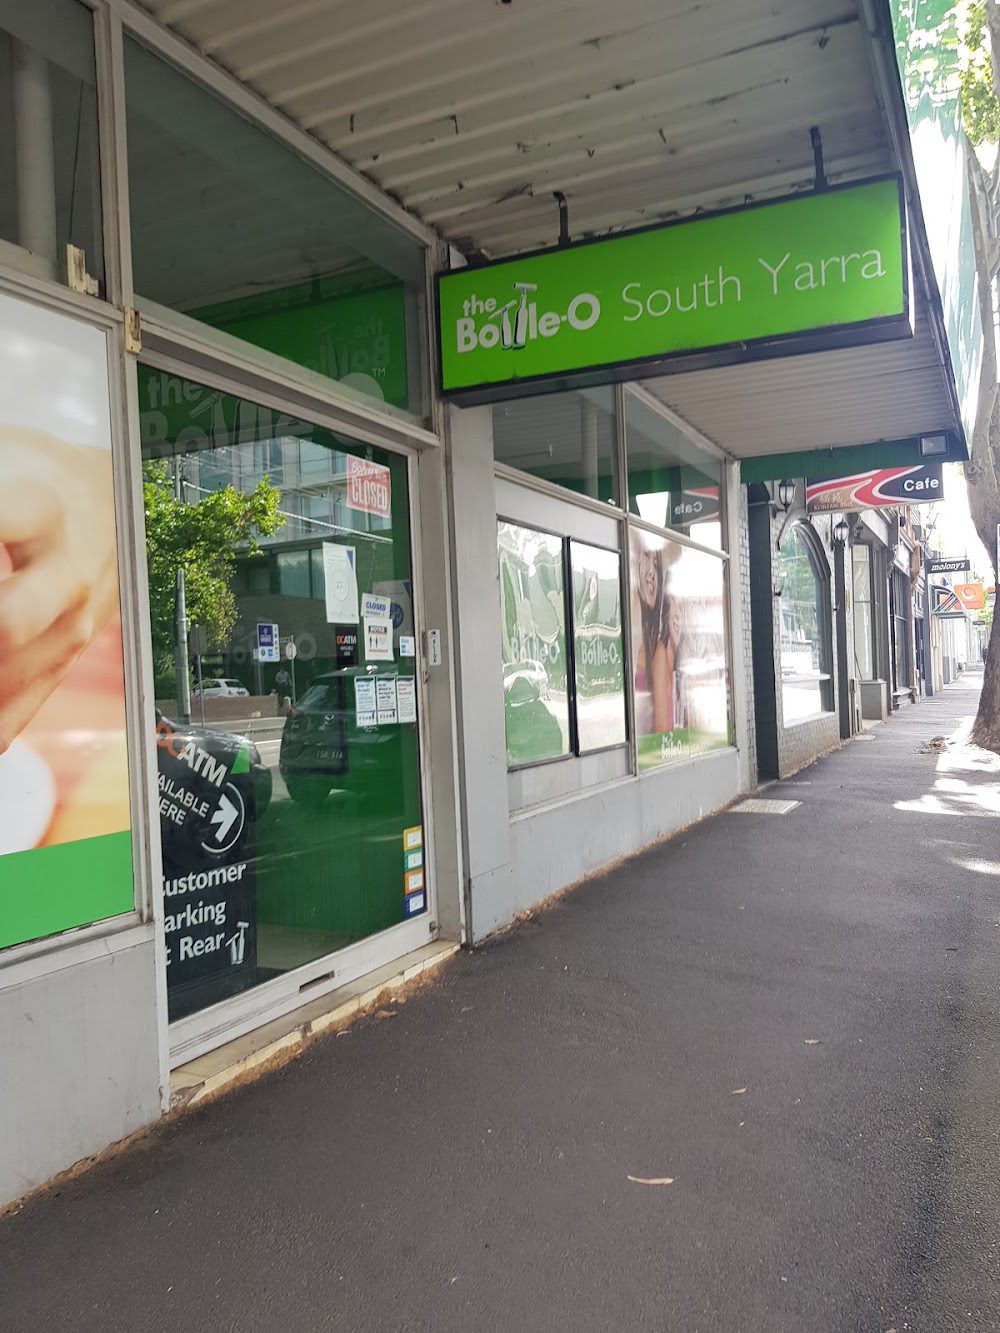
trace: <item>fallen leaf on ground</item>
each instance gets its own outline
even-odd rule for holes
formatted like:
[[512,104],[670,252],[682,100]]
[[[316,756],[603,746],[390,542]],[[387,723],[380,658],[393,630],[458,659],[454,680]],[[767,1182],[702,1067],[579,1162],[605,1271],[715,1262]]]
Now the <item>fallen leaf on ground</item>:
[[650,1186],[667,1185],[674,1183],[674,1178],[669,1177],[651,1178],[644,1178],[628,1175],[627,1179],[632,1182]]
[[374,1017],[381,1020],[397,1016],[394,1011],[387,1009],[381,1009],[375,1012]]
[[731,1095],[741,1095],[747,1092],[747,1087],[739,1087],[741,1088],[736,1088],[731,1091]]

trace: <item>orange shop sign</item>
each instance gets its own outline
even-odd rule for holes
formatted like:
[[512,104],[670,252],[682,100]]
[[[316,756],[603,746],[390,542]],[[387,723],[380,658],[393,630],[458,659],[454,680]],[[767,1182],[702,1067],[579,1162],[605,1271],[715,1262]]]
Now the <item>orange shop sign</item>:
[[980,583],[955,583],[954,591],[964,609],[970,611],[977,611],[985,609],[986,603],[986,594],[984,585]]

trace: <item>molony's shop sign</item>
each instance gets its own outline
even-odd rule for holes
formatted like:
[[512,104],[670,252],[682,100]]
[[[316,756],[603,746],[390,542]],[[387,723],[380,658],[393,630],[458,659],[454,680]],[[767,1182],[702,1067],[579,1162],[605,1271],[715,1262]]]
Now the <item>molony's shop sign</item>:
[[807,508],[810,512],[838,512],[917,503],[927,503],[942,500],[944,496],[941,464],[925,464],[876,470],[822,481],[808,481],[806,490]]
[[714,363],[912,335],[904,215],[900,181],[892,177],[752,206],[438,275],[440,381],[443,392],[472,403],[504,397],[532,382],[557,381],[559,386],[654,374],[691,365],[695,353]]

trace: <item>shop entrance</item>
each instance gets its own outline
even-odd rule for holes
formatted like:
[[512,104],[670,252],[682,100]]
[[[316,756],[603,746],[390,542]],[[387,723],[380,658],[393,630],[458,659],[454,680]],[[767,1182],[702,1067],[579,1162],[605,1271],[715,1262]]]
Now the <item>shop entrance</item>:
[[[350,949],[356,950],[354,975],[427,941],[430,917],[423,828],[408,459],[186,379],[140,366],[139,389],[163,873],[165,960],[169,1013],[184,1059],[301,1002],[305,987],[330,988],[350,979]],[[375,936],[385,948],[357,950]]]

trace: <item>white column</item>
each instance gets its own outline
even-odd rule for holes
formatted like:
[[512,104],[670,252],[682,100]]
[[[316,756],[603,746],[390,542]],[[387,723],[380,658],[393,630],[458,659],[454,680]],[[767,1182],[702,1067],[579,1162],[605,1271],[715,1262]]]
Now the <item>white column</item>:
[[56,206],[51,91],[47,59],[16,39],[12,39],[12,82],[18,217],[18,241],[22,247],[52,263],[55,270],[57,261]]

